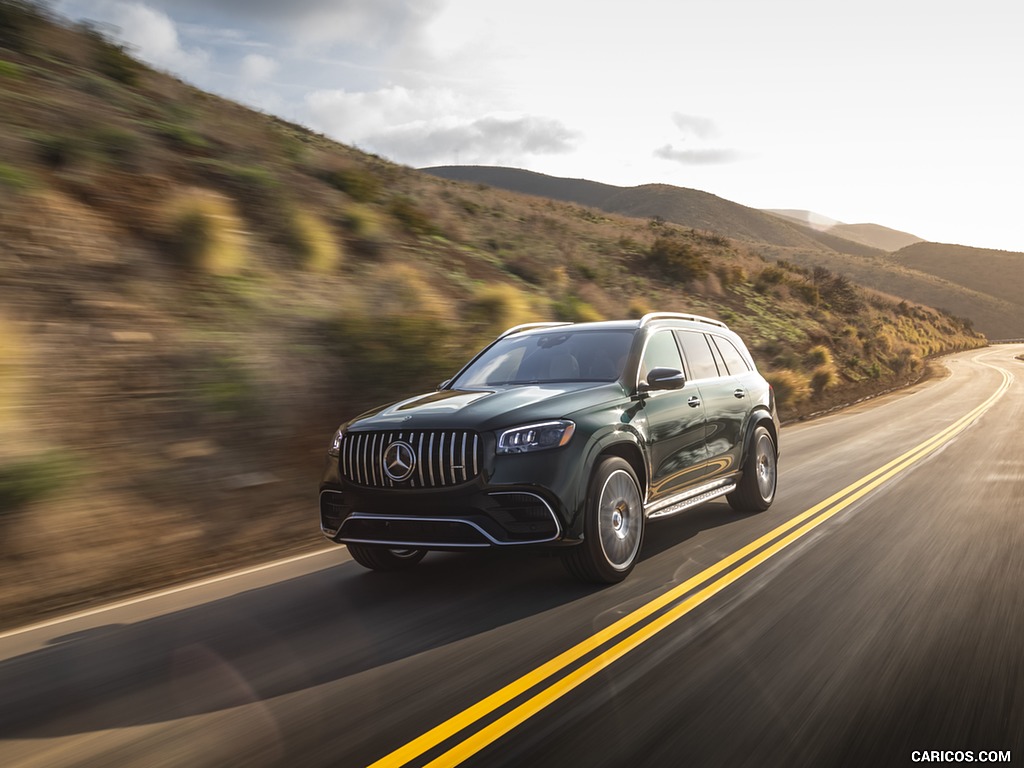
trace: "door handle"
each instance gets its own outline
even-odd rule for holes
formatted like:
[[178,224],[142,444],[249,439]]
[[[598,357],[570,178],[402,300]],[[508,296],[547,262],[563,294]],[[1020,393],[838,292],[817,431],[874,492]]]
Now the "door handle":
[[702,403],[701,402],[700,398],[695,395],[689,398],[687,402],[688,406],[696,408]]
[[737,388],[733,393],[736,398],[741,399],[745,397],[745,390],[741,388]]

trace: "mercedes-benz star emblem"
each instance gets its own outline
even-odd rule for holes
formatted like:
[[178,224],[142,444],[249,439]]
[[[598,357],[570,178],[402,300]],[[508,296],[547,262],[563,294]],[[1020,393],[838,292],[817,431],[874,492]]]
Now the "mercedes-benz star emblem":
[[410,444],[402,441],[394,441],[385,449],[382,462],[384,471],[388,477],[397,482],[407,480],[413,473],[415,469],[416,457],[414,450]]

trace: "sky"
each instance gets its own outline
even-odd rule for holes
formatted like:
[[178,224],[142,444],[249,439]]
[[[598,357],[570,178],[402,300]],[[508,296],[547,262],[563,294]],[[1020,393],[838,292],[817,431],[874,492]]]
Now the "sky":
[[1024,46],[1019,45],[1024,6],[1005,0],[861,0],[857,3],[822,0],[515,0],[53,0],[52,8],[72,20],[97,22],[141,59],[202,88],[309,127],[332,138],[410,167],[459,164],[501,165],[623,186],[662,183],[697,189],[755,208],[807,209],[845,223],[873,222],[939,242],[1024,252],[1024,230],[1019,211],[1024,172]]

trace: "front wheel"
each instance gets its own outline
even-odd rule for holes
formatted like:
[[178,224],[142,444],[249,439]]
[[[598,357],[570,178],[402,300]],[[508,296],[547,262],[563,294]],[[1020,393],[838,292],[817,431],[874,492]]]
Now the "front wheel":
[[385,571],[393,571],[409,569],[418,564],[426,554],[427,550],[410,548],[390,548],[382,546],[353,543],[348,543],[347,547],[353,559],[361,565],[372,570]]
[[752,438],[751,447],[744,465],[741,479],[736,490],[727,495],[727,499],[732,509],[743,512],[760,512],[768,509],[774,500],[777,482],[777,451],[770,433],[765,427],[757,427]]
[[564,553],[563,562],[570,573],[583,581],[601,583],[614,583],[622,581],[631,571],[637,561],[643,537],[645,519],[641,492],[635,473],[630,465],[622,458],[611,456],[600,461],[591,476],[584,515],[584,540]]

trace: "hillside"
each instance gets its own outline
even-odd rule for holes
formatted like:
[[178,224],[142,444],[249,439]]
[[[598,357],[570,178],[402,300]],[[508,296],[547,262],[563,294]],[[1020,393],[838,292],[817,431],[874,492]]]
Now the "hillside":
[[[979,279],[979,275],[1003,275],[1015,263],[996,252],[972,249],[973,269],[954,269],[954,256],[918,258],[919,253],[961,253],[958,246],[926,245],[914,235],[874,224],[845,224],[809,211],[795,210],[758,211],[703,192],[664,185],[648,185],[626,188],[580,180],[559,178],[522,170],[476,166],[448,166],[423,169],[433,175],[512,190],[541,197],[568,201],[626,215],[668,222],[733,238],[743,242],[752,252],[808,270],[823,268],[896,298],[944,308],[956,316],[968,319],[975,328],[992,338],[1024,338],[1024,302],[1019,291],[1014,295],[1012,286],[1019,285],[1019,276],[1008,281]],[[911,258],[892,258],[890,252],[906,245]],[[991,290],[1000,285],[1008,286],[1006,290]]]
[[837,274],[769,262],[747,244],[716,233],[437,178],[342,146],[297,125],[249,110],[145,67],[93,29],[58,24],[26,2],[0,1],[0,625],[320,544],[314,490],[336,424],[375,404],[433,388],[498,331],[524,320],[637,316],[652,309],[690,311],[722,318],[744,335],[778,395],[783,418],[791,419],[920,378],[928,356],[985,343],[955,318],[930,308],[862,291]]
[[893,254],[893,261],[903,267],[925,273],[1008,303],[1013,308],[1003,330],[994,338],[1024,337],[1024,253],[975,248],[964,246],[921,242],[904,248]]

